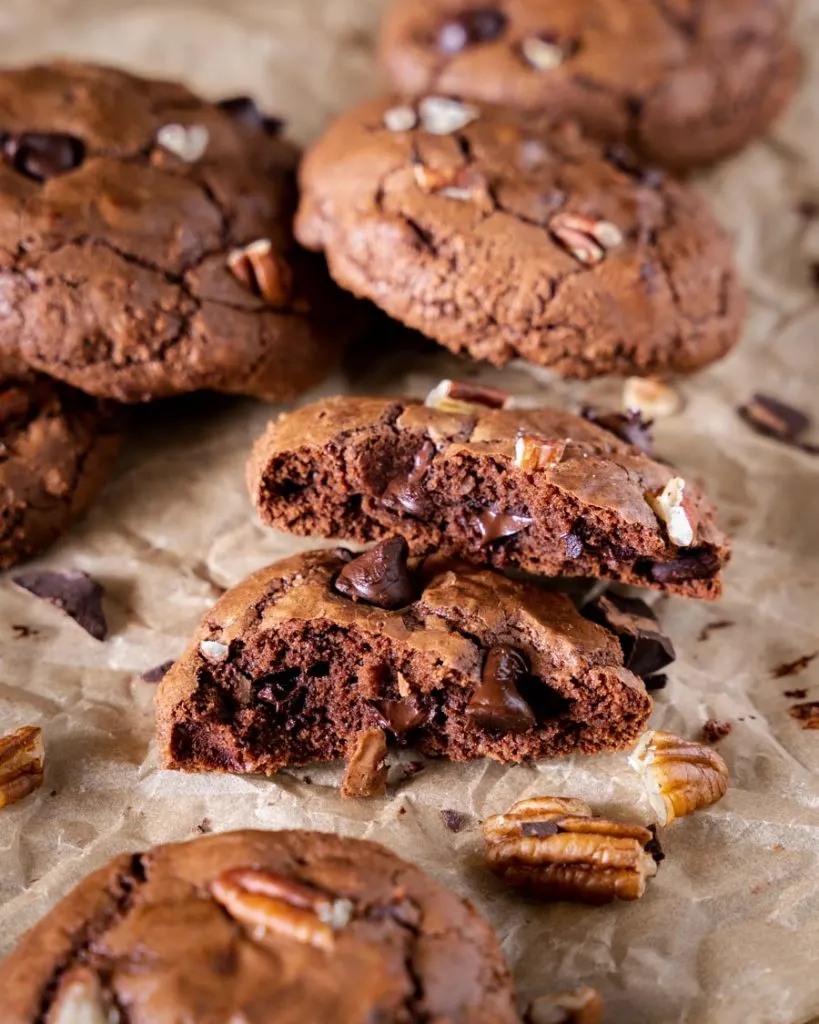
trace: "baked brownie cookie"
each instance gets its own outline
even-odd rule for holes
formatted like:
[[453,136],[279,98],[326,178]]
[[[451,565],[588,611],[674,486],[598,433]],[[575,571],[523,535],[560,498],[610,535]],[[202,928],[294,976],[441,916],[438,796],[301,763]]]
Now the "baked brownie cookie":
[[252,394],[268,399],[289,398],[321,379],[340,342],[336,291],[318,260],[298,250],[290,233],[296,198],[294,175],[297,153],[247,99],[208,104],[180,85],[140,79],[120,71],[68,62],[0,72],[0,362],[6,354],[94,395],[132,403],[202,389]]
[[728,240],[692,187],[647,172],[581,137],[574,125],[553,126],[547,131],[513,124],[505,114],[432,95],[413,107],[388,99],[370,102],[342,116],[308,154],[301,168],[302,195],[295,231],[305,246],[325,250],[331,272],[340,285],[375,302],[389,314],[454,351],[502,365],[517,356],[571,377],[692,371],[724,355],[738,340],[744,305]]
[[57,382],[41,377],[29,376],[23,379],[0,379],[0,568],[6,568],[48,546],[66,532],[71,522],[86,511],[102,486],[112,465],[119,445],[118,418],[109,406]]
[[383,847],[371,842],[305,831],[245,831],[204,837],[183,844],[159,846],[143,854],[119,856],[84,880],[20,941],[12,955],[0,966],[4,1024],[123,1024],[128,1021],[156,1024],[240,1024],[410,1024],[415,1021],[461,1024],[519,1024],[510,977],[497,938],[474,908]]
[[461,96],[579,120],[589,132],[609,142],[630,144],[647,159],[681,170],[723,158],[763,132],[787,102],[797,86],[802,61],[787,35],[793,4],[786,0],[496,0],[397,0],[384,22],[381,59],[396,89],[417,95],[440,90]]
[[613,634],[582,617],[567,596],[485,570],[433,560],[408,565],[406,542],[398,536],[355,558],[343,549],[298,555],[261,570],[224,595],[204,619],[189,649],[162,680],[157,697],[158,743],[167,768],[275,774],[282,767],[345,759],[349,762],[341,792],[352,797],[385,792],[387,742],[409,745],[427,755],[461,762],[487,756],[503,762],[518,762],[577,752],[590,753],[631,748],[653,706],[640,679],[624,668],[621,646]]
[[[604,428],[580,417],[554,409],[519,410],[489,407],[509,401],[505,393],[446,381],[428,397],[429,406],[412,399],[341,397],[324,399],[278,419],[257,442],[247,471],[251,494],[264,523],[293,533],[368,542],[393,534],[403,534],[415,556],[441,552],[479,564],[545,575],[599,577],[698,597],[715,598],[721,593],[721,570],[730,555],[729,542],[716,525],[714,508],[698,486]],[[446,398],[446,391],[469,400]]]

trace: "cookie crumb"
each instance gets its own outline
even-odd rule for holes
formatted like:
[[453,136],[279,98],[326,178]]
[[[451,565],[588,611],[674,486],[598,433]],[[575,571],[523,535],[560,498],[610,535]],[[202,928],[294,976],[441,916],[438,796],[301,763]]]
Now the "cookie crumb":
[[702,736],[704,741],[710,743],[715,743],[727,736],[731,733],[733,727],[731,723],[726,721],[720,721],[713,719],[709,719],[704,724],[702,730]]

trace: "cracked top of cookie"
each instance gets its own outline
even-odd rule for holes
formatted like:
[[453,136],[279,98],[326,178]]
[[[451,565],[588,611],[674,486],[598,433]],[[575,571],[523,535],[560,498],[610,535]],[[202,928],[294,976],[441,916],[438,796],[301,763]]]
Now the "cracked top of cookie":
[[580,120],[589,132],[611,142],[627,142],[653,161],[682,170],[724,157],[764,130],[796,88],[800,66],[799,55],[788,35],[792,0],[432,0],[396,0],[384,21],[380,58],[396,90],[419,96],[435,90]]
[[327,322],[333,290],[315,262],[294,245],[290,227],[295,204],[296,151],[278,135],[280,125],[243,97],[211,105],[176,83],[145,80],[117,70],[72,63],[56,63],[0,73],[0,279],[0,360],[11,359],[66,381],[87,392],[124,401],[140,401],[204,388],[254,394],[269,398],[290,397],[320,377],[339,342]]
[[641,374],[671,370],[689,372],[725,354],[738,339],[743,304],[729,243],[700,196],[688,186],[642,168],[626,155],[608,153],[569,124],[525,125],[509,112],[435,95],[410,103],[392,98],[371,101],[341,116],[307,154],[300,173],[302,192],[295,232],[304,245],[325,251],[332,275],[345,287],[374,301],[392,316],[455,351],[502,365],[515,357],[551,367],[568,376],[589,377],[611,372]]
[[104,482],[118,449],[120,421],[108,403],[100,402],[50,379],[29,375],[24,377],[0,378],[0,568],[5,568],[49,545],[65,531],[72,520],[84,512]]
[[469,1024],[514,1024],[520,1019],[515,1011],[510,978],[496,938],[475,909],[378,844],[319,833],[245,831],[204,837],[184,844],[161,846],[139,856],[120,856],[87,878],[24,938],[0,968],[5,1024],[22,1024],[139,1019],[165,1024],[182,1020],[252,1020],[257,1024],[285,1020],[339,1022],[457,1020]]

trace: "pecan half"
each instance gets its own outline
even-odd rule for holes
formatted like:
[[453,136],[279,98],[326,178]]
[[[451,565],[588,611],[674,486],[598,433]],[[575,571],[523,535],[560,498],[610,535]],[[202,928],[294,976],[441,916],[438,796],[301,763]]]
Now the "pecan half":
[[528,1024],[597,1024],[601,1021],[603,1005],[601,997],[596,990],[588,986],[583,986],[572,991],[540,997],[533,1002],[528,1009],[525,1019]]
[[642,777],[652,806],[662,827],[678,818],[712,805],[726,795],[729,779],[728,770],[723,758],[710,747],[661,731],[648,731],[642,735],[629,759],[629,763]]
[[354,912],[353,904],[347,899],[332,900],[319,890],[264,869],[238,868],[224,872],[211,883],[211,893],[230,915],[242,924],[253,929],[254,937],[260,938],[269,932],[326,950],[333,949],[334,933],[349,924]]
[[647,879],[657,873],[657,862],[647,849],[653,838],[651,831],[641,826],[594,817],[588,805],[578,800],[546,796],[517,802],[507,814],[489,818],[484,825],[484,837],[487,843],[486,859],[490,869],[513,887],[545,900],[566,900],[600,905],[617,900],[636,900],[644,894]]
[[263,298],[272,305],[280,307],[287,306],[291,301],[293,289],[293,272],[287,260],[273,250],[272,241],[263,237],[246,246],[235,249],[227,257],[228,267],[235,277],[252,293]]
[[33,726],[26,726],[7,736],[0,739],[0,808],[15,803],[36,790],[42,785],[44,776],[44,749],[41,728]]
[[512,397],[504,391],[491,387],[460,381],[444,379],[429,392],[424,403],[426,407],[454,413],[475,413],[487,408],[492,409],[505,409],[511,405]]

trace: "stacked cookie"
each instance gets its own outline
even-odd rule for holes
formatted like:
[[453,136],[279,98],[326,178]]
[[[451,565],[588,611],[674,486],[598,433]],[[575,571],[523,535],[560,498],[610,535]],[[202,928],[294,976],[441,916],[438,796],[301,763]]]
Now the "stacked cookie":
[[298,248],[292,237],[297,152],[279,136],[280,121],[264,117],[248,98],[208,104],[178,84],[146,80],[112,69],[64,63],[1,73],[2,145],[0,196],[4,254],[0,259],[0,378],[3,382],[0,417],[4,461],[0,465],[0,565],[8,565],[48,545],[87,506],[110,468],[115,446],[110,407],[99,399],[133,404],[206,389],[288,400],[318,381],[346,341],[345,303],[316,259]]

